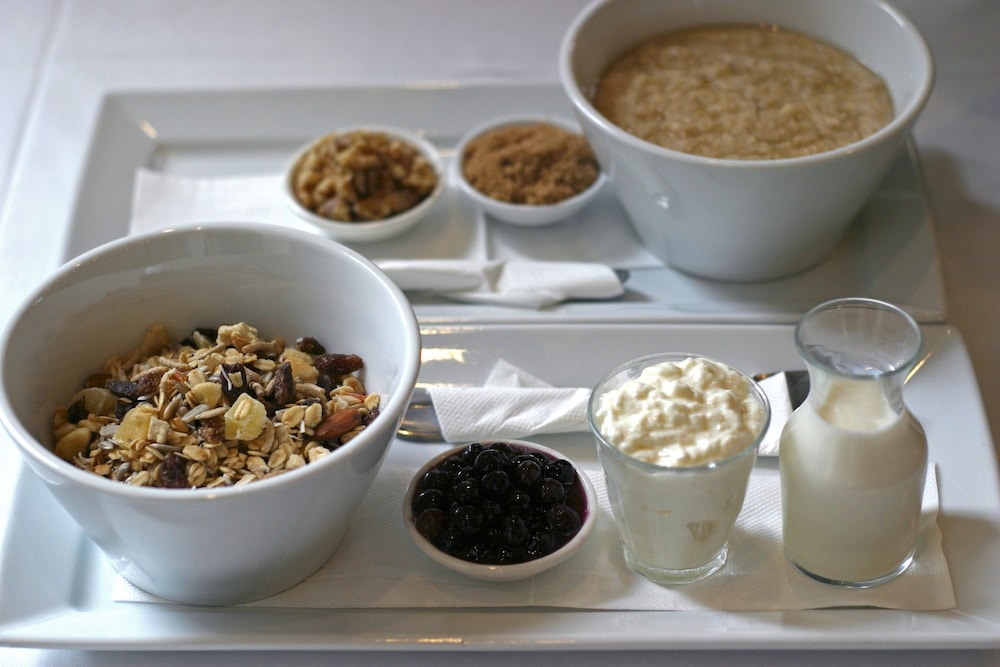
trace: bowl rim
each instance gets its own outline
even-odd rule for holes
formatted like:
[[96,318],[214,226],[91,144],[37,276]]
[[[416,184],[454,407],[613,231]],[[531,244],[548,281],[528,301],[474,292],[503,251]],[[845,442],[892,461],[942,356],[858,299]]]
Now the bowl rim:
[[[434,456],[415,471],[404,493],[402,510],[404,523],[408,533],[418,548],[432,560],[456,572],[478,579],[490,581],[511,581],[537,575],[561,563],[579,550],[593,532],[599,510],[596,491],[590,478],[576,462],[561,452],[533,441],[509,438],[486,438],[454,446]],[[505,443],[537,451],[555,459],[565,459],[573,466],[583,490],[586,510],[579,530],[568,542],[555,551],[540,558],[507,565],[474,563],[446,554],[438,549],[416,530],[412,502],[417,486],[426,472],[448,457],[464,450],[473,442],[480,442],[485,446],[495,443]]]
[[[370,123],[339,127],[315,136],[300,146],[286,163],[282,180],[282,196],[289,209],[301,219],[331,233],[336,239],[347,242],[379,241],[398,235],[407,230],[426,214],[441,197],[447,186],[447,172],[440,151],[427,139],[415,132],[399,127],[386,124]],[[333,135],[347,134],[353,132],[379,133],[402,140],[418,150],[432,166],[437,176],[435,188],[417,205],[390,217],[379,220],[351,222],[335,220],[321,216],[305,208],[298,200],[293,191],[292,180],[303,157],[317,143]]]
[[916,25],[894,6],[884,0],[857,0],[885,13],[905,32],[913,39],[926,73],[914,96],[904,108],[895,111],[893,119],[875,132],[859,140],[843,146],[814,154],[788,158],[744,160],[702,156],[666,148],[632,135],[610,121],[594,107],[578,83],[572,63],[579,31],[599,9],[622,0],[593,0],[576,15],[565,32],[559,48],[558,61],[558,74],[561,84],[577,114],[584,116],[603,131],[632,148],[693,165],[709,165],[732,169],[778,169],[805,166],[833,160],[865,150],[904,130],[914,122],[926,104],[932,91],[936,74],[933,55],[924,36]]
[[[145,500],[180,502],[198,502],[243,497],[247,494],[265,493],[308,477],[322,474],[326,468],[347,457],[355,450],[364,448],[378,430],[364,431],[320,460],[287,473],[237,486],[172,489],[129,485],[83,470],[60,458],[43,443],[37,440],[15,415],[4,381],[10,338],[25,315],[53,289],[72,280],[74,273],[133,246],[147,245],[169,236],[236,233],[295,241],[328,253],[340,254],[372,275],[390,295],[393,304],[400,313],[403,327],[399,333],[417,344],[401,360],[400,386],[414,385],[420,368],[420,339],[419,326],[410,304],[401,290],[376,265],[354,250],[317,234],[272,223],[218,221],[185,224],[119,238],[97,246],[62,264],[26,295],[0,328],[0,422],[23,455],[63,482],[75,484],[99,494]],[[409,396],[398,393],[387,397],[389,407],[382,411],[390,415],[396,409],[401,415]]]
[[558,126],[575,134],[583,134],[580,124],[567,116],[554,114],[532,113],[516,113],[499,116],[475,125],[462,136],[456,146],[451,167],[455,180],[463,191],[483,207],[496,210],[511,215],[527,214],[548,211],[556,212],[564,209],[568,210],[585,203],[595,196],[607,180],[607,176],[603,168],[599,165],[597,178],[588,188],[565,199],[549,204],[517,204],[496,199],[478,190],[465,178],[462,167],[464,153],[467,145],[475,138],[491,130],[518,125],[530,125],[546,123]]

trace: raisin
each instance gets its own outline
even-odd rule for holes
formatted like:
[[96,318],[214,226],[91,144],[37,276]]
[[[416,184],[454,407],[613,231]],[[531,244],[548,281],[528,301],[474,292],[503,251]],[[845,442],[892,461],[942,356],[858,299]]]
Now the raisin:
[[166,370],[161,368],[143,373],[133,379],[138,388],[139,396],[149,396],[157,392],[159,388],[160,381]]
[[380,412],[379,406],[374,408],[370,409],[367,414],[363,417],[362,424],[367,427],[369,425],[379,416]]
[[295,386],[291,363],[286,361],[279,365],[275,371],[274,380],[274,401],[277,406],[285,406],[295,402]]
[[223,417],[216,417],[200,423],[197,430],[199,437],[208,443],[213,444],[222,443],[225,439],[225,422]]
[[124,417],[135,405],[133,401],[125,399],[120,399],[115,403],[114,410],[115,418],[120,422]]
[[325,347],[314,338],[312,337],[302,337],[296,340],[296,346],[299,351],[309,354],[316,355],[320,355],[326,352]]
[[83,398],[80,398],[68,407],[67,414],[68,423],[75,424],[80,421],[88,418],[89,414],[85,406],[85,402]]
[[184,459],[171,452],[166,455],[160,467],[160,477],[161,483],[164,488],[170,488],[179,489],[188,487],[186,465]]
[[363,361],[360,356],[352,354],[324,353],[314,358],[313,365],[322,373],[333,375],[343,375],[355,372],[363,368]]
[[137,399],[141,394],[139,386],[136,382],[117,380],[110,379],[105,384],[105,388],[109,390],[113,395],[131,400]]

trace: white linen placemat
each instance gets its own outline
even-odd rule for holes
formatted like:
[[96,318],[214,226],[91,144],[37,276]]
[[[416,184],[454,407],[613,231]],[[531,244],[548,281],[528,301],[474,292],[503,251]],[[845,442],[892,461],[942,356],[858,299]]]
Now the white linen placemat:
[[[596,527],[582,550],[560,565],[529,580],[499,584],[471,580],[431,561],[412,543],[402,521],[403,494],[415,470],[388,462],[381,470],[337,553],[315,574],[290,590],[245,606],[281,608],[286,607],[345,609],[531,607],[614,610],[741,611],[780,610],[866,606],[912,610],[936,610],[954,608],[955,597],[937,523],[938,493],[935,468],[930,468],[926,484],[916,560],[903,575],[884,585],[869,589],[846,589],[820,584],[799,573],[784,557],[781,540],[781,504],[778,474],[774,469],[756,469],[751,477],[747,499],[731,539],[729,560],[719,572],[698,583],[672,587],[660,586],[629,570],[623,558],[598,463],[582,467],[594,483],[600,501]],[[117,602],[166,603],[118,578],[111,593]]]

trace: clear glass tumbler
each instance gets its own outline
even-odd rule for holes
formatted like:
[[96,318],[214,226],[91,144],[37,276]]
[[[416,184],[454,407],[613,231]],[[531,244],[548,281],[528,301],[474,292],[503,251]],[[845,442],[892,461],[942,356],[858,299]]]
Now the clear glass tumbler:
[[633,360],[613,370],[600,381],[592,392],[588,412],[589,423],[596,439],[610,504],[617,523],[625,559],[630,568],[649,579],[660,584],[684,584],[701,580],[718,571],[726,563],[730,533],[742,508],[750,474],[755,462],[760,441],[767,430],[770,417],[770,407],[767,397],[753,380],[742,373],[763,410],[763,422],[759,431],[744,448],[724,459],[694,466],[663,466],[645,462],[622,451],[606,439],[595,417],[603,396],[639,376],[644,368],[667,361],[677,361],[696,355],[684,354],[660,354]]
[[808,368],[811,388],[808,398],[789,418],[781,434],[779,463],[783,506],[783,543],[788,558],[803,573],[825,583],[853,587],[869,587],[889,581],[907,569],[913,560],[918,533],[927,462],[927,444],[923,428],[905,406],[902,395],[904,380],[917,361],[923,344],[920,329],[912,318],[894,305],[869,299],[851,298],[825,302],[805,314],[795,330],[796,345]]

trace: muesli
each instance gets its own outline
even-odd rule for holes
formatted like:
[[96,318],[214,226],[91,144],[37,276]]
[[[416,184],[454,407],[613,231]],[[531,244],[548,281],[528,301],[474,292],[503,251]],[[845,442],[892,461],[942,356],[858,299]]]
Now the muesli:
[[242,322],[213,329],[198,329],[174,346],[165,325],[156,322],[147,330],[139,347],[126,356],[112,356],[54,416],[55,454],[87,471],[132,485],[172,488],[191,488],[239,485],[281,474],[315,462],[359,433],[379,415],[380,395],[367,393],[356,373],[363,368],[363,359],[353,354],[328,353],[314,337],[300,338],[292,348],[280,338],[263,339],[254,327]]

